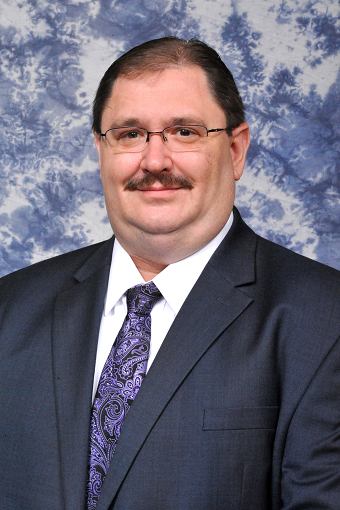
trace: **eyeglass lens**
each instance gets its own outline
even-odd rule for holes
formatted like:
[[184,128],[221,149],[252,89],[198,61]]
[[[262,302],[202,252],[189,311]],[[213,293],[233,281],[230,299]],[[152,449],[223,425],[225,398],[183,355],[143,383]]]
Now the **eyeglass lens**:
[[[201,147],[207,137],[207,131],[205,127],[201,126],[173,126],[163,130],[162,132],[151,132],[150,136],[163,136],[163,139],[172,150],[188,150]],[[148,132],[145,128],[129,127],[123,127],[121,128],[114,128],[106,132],[106,139],[109,147],[113,150],[119,152],[137,152],[143,150],[148,140]]]

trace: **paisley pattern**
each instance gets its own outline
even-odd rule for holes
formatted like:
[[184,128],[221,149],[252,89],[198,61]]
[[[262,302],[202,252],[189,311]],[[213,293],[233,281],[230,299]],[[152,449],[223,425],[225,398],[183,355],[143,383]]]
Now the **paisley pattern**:
[[127,295],[127,302],[128,312],[102,371],[92,410],[90,434],[89,465],[87,492],[87,510],[95,509],[106,474],[120,434],[122,425],[126,415],[141,386],[146,373],[151,335],[151,311],[156,302],[161,298],[161,294],[153,282],[143,285],[138,285],[128,290]]

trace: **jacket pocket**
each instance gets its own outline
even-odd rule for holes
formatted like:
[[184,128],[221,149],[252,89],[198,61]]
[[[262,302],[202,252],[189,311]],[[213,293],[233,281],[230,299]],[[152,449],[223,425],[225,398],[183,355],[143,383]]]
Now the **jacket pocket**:
[[257,429],[275,429],[277,423],[279,411],[280,410],[279,406],[270,406],[266,407],[256,407],[234,408],[212,408],[204,410],[203,423],[203,430],[234,430]]

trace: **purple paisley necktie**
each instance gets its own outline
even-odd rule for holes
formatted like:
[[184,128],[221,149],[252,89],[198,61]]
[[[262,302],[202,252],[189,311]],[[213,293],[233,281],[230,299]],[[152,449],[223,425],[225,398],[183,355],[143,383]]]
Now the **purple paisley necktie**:
[[133,287],[127,291],[127,314],[102,371],[92,409],[90,432],[89,465],[87,491],[87,510],[95,509],[105,477],[119,437],[124,419],[138,392],[145,376],[149,354],[151,331],[151,311],[154,305],[162,296],[154,283],[149,283]]

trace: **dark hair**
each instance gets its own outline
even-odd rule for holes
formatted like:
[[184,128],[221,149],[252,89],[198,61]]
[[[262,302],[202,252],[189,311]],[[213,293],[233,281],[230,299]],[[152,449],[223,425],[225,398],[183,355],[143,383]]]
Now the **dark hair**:
[[144,73],[160,71],[167,68],[196,65],[203,69],[207,77],[212,94],[216,101],[226,114],[228,128],[234,128],[245,121],[245,108],[232,75],[215,50],[198,39],[185,40],[175,37],[165,37],[146,42],[131,49],[116,60],[107,70],[99,84],[93,104],[93,121],[92,128],[94,132],[101,133],[101,122],[103,111],[111,95],[114,82],[120,76],[131,78],[137,77]]

